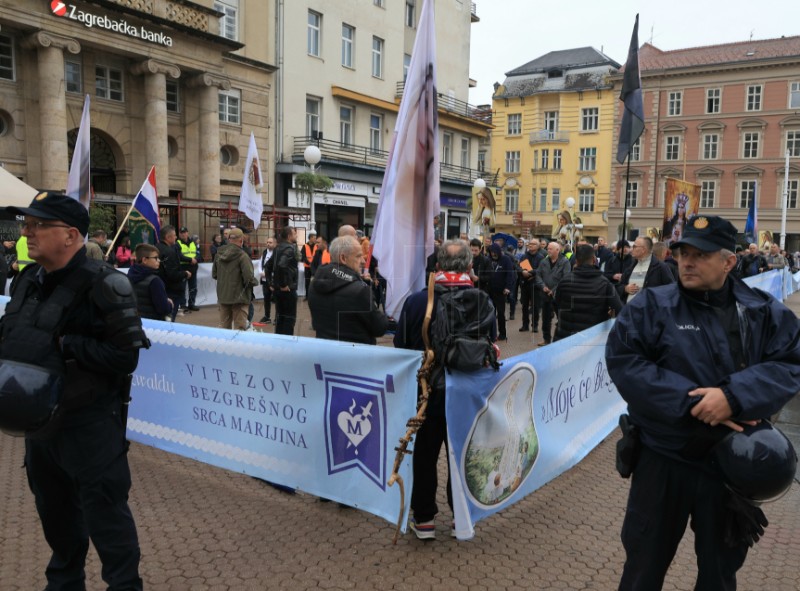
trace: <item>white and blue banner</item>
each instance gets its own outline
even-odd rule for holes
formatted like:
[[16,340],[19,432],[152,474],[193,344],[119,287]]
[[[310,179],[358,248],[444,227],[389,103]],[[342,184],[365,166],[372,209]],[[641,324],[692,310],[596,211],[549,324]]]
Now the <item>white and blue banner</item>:
[[447,391],[458,393],[446,397],[452,486],[456,532],[458,539],[470,539],[476,522],[515,503],[578,463],[615,428],[626,406],[607,374],[605,362],[605,344],[613,319],[577,335],[542,348],[505,360],[499,373],[488,370],[467,374],[455,371],[447,376]]
[[[142,351],[133,382],[127,434],[133,441],[351,505],[396,523],[400,506],[399,487],[386,486],[395,458],[395,444],[405,432],[406,421],[416,413],[416,372],[421,362],[420,352],[305,338],[237,331],[145,320],[144,325],[153,347]],[[402,463],[401,475],[409,491],[413,483],[409,460]]]

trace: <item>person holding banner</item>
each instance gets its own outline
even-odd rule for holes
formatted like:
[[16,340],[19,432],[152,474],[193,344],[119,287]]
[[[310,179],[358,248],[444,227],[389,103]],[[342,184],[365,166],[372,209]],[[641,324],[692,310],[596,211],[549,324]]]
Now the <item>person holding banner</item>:
[[627,555],[619,590],[659,590],[690,518],[698,567],[696,590],[735,590],[737,572],[744,563],[749,547],[759,539],[767,522],[761,509],[727,486],[713,458],[719,443],[735,432],[741,432],[778,412],[796,394],[800,373],[800,327],[794,314],[772,296],[750,287],[730,275],[736,263],[735,249],[737,229],[722,217],[700,215],[689,220],[680,241],[670,245],[678,256],[679,282],[645,290],[623,308],[609,334],[606,349],[607,371],[628,406],[627,422],[639,431],[637,435],[627,428],[619,449],[633,452],[618,455],[618,468],[624,477],[633,475],[621,538]]

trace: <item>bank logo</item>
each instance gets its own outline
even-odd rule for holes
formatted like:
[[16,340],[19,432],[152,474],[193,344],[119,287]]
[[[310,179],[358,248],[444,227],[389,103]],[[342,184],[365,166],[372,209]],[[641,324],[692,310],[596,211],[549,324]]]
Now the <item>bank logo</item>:
[[393,377],[389,374],[384,381],[360,376],[322,370],[321,364],[314,364],[317,379],[324,382],[326,394],[325,407],[325,437],[328,474],[330,475],[353,469],[361,470],[381,491],[386,489],[386,409],[385,396],[387,392],[394,392]]
[[58,0],[51,1],[51,9],[54,14],[58,16],[65,16],[67,11],[67,7],[65,3]]

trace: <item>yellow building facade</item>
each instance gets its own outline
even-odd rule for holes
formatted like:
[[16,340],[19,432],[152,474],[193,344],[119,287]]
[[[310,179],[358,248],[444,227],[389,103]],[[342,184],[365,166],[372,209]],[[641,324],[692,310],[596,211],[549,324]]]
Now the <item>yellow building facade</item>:
[[611,178],[614,105],[617,98],[608,79],[621,65],[594,49],[588,47],[552,52],[507,73],[504,84],[498,86],[493,96],[494,130],[492,134],[491,167],[486,179],[489,185],[497,187],[496,231],[531,237],[555,237],[558,233],[558,212],[567,211],[579,227],[569,238],[606,236]]

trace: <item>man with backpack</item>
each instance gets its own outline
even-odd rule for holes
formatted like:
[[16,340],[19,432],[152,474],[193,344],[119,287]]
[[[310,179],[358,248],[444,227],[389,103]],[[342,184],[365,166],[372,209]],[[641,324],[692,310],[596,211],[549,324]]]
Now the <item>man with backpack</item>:
[[[448,240],[439,250],[430,335],[435,357],[430,379],[431,390],[425,420],[416,435],[413,458],[413,486],[411,498],[411,508],[413,515],[410,526],[419,540],[435,539],[435,516],[439,511],[435,500],[438,483],[437,476],[437,464],[442,445],[447,442],[447,429],[445,412],[445,372],[451,369],[475,371],[484,367],[498,368],[496,348],[493,343],[496,336],[496,324],[495,309],[487,293],[474,287],[470,275],[472,254],[467,243],[461,240]],[[410,296],[403,306],[394,340],[395,347],[419,350],[424,350],[422,330],[429,295],[427,288]],[[448,503],[452,510],[452,495],[448,476],[447,493]]]

